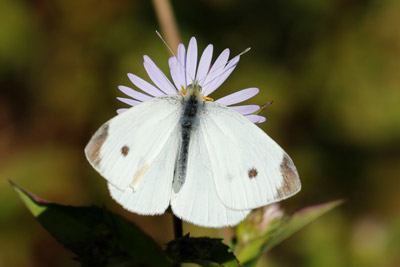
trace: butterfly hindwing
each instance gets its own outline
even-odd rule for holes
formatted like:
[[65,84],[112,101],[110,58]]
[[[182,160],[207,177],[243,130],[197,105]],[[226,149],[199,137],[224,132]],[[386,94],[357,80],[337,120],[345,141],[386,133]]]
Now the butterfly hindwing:
[[182,102],[179,95],[154,98],[130,109],[107,122],[96,132],[85,149],[86,156],[92,165],[110,184],[109,188],[114,199],[129,210],[142,214],[162,214],[168,206],[170,199],[172,181],[180,139],[178,131],[178,125],[181,112]]
[[191,135],[188,157],[186,177],[184,184],[177,193],[172,192],[171,204],[174,214],[179,217],[194,224],[207,227],[219,227],[235,225],[244,219],[249,214],[250,210],[243,210],[239,211],[230,209],[223,205],[217,194],[214,182],[215,178],[211,167],[210,156],[207,150],[202,129],[198,126]]
[[214,102],[205,102],[203,111],[200,115],[200,126],[204,132],[206,146],[209,153],[217,193],[222,202],[229,208],[240,210],[248,210],[269,204],[289,197],[299,191],[301,186],[297,171],[292,161],[282,148],[258,127],[236,111]]
[[151,215],[164,213],[170,202],[172,178],[174,174],[178,143],[178,139],[175,132],[173,133],[162,150],[145,171],[138,187],[136,190],[128,186],[125,190],[121,190],[109,183],[108,185],[111,197],[129,211],[144,215]]

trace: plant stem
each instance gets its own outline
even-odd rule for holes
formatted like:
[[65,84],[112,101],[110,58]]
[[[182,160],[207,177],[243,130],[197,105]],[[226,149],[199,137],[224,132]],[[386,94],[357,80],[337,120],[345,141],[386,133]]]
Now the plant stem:
[[175,239],[177,239],[183,237],[183,233],[182,220],[177,217],[174,214],[173,216],[173,221],[174,235]]
[[176,55],[178,45],[180,42],[179,32],[173,12],[171,4],[169,0],[153,0],[154,7],[162,32],[165,36],[166,41],[174,52]]
[[[183,237],[183,233],[182,220],[177,217],[174,214],[173,216],[173,222],[174,234],[175,240],[180,238]],[[180,263],[176,263],[172,266],[175,267],[181,267],[181,265]]]

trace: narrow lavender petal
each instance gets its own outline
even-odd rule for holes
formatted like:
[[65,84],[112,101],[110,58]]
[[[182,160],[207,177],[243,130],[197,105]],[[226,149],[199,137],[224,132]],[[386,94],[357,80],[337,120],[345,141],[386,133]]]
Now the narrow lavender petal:
[[243,115],[247,115],[255,112],[260,109],[260,106],[256,105],[242,105],[238,106],[230,106],[230,108],[242,114]]
[[181,85],[183,85],[184,81],[183,76],[180,71],[181,71],[181,68],[178,66],[179,64],[176,57],[170,57],[168,61],[170,69],[170,72],[171,76],[176,88],[179,90],[177,91],[181,91]]
[[197,47],[197,42],[195,38],[196,37],[192,37],[189,43],[188,48],[186,59],[186,71],[187,69],[186,77],[186,81],[191,81],[187,83],[192,83],[195,78],[196,74],[197,58],[197,52],[198,54]]
[[214,81],[210,81],[209,85],[207,85],[207,90],[204,95],[206,96],[210,94],[220,87],[223,82],[227,79],[236,67],[239,61],[240,57],[238,56],[231,60],[223,70],[223,72],[220,76],[215,78]]
[[124,112],[128,110],[128,108],[121,108],[116,111],[118,115],[123,113]]
[[262,116],[256,115],[246,115],[245,117],[254,123],[262,123],[266,121],[266,118]]
[[152,97],[139,92],[133,89],[126,86],[118,86],[118,89],[124,93],[125,94],[137,100],[142,101],[146,101],[152,98]]
[[144,66],[150,78],[156,85],[156,86],[166,94],[176,94],[176,91],[177,92],[175,88],[165,75],[156,65],[149,57],[145,55],[144,58]]
[[128,98],[117,97],[118,100],[131,106],[135,106],[143,102],[139,101],[138,101]]
[[180,79],[181,83],[179,86],[179,90],[181,90],[181,86],[180,85],[183,85],[185,89],[186,87],[187,89],[186,71],[185,73],[186,63],[186,54],[185,47],[183,44],[179,44],[178,46],[177,55],[177,66],[179,69],[179,71],[177,73],[182,76],[181,77]]
[[203,95],[208,95],[208,86],[210,83],[212,81],[222,73],[223,73],[225,64],[226,64],[229,57],[230,51],[227,47],[220,55],[217,59],[208,73],[208,74],[203,84]]
[[239,103],[244,101],[256,95],[259,91],[259,89],[257,88],[248,88],[236,92],[221,98],[215,101],[216,102],[227,106]]
[[149,94],[149,95],[156,96],[154,97],[165,95],[164,93],[157,88],[146,81],[135,75],[131,73],[128,73],[128,77],[134,85],[143,91]]
[[213,45],[211,44],[209,44],[204,51],[201,56],[197,72],[196,77],[196,78],[199,82],[200,86],[202,86],[204,82],[205,78],[207,74],[210,69],[211,62],[212,58],[213,50]]

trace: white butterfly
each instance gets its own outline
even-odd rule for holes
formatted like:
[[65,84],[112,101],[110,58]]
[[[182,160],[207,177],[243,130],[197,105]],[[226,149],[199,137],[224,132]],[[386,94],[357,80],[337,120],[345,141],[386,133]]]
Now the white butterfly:
[[248,114],[249,109],[254,110],[254,106],[226,107],[248,99],[255,95],[253,90],[246,89],[213,102],[206,96],[216,89],[230,75],[239,60],[238,56],[228,62],[225,50],[210,69],[212,46],[207,47],[200,60],[197,72],[197,48],[196,39],[192,38],[186,55],[183,44],[179,45],[178,56],[170,59],[171,72],[176,88],[172,84],[149,58],[145,56],[145,67],[158,89],[133,74],[129,75],[133,83],[153,97],[141,93],[125,87],[119,87],[123,91],[137,100],[133,100],[124,98],[120,100],[134,106],[105,123],[94,135],[85,149],[86,157],[92,165],[108,182],[111,196],[127,210],[144,215],[163,214],[169,206],[177,217],[197,225],[207,227],[219,227],[236,225],[246,217],[252,209],[285,199],[297,193],[301,187],[297,171],[291,159],[278,144],[253,123],[263,121],[262,117]]

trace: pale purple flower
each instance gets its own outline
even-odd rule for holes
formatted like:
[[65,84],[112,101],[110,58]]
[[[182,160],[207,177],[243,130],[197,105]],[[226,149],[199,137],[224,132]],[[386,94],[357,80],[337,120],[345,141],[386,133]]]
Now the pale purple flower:
[[281,210],[279,203],[272,203],[272,204],[262,207],[261,209],[263,212],[262,220],[258,226],[259,230],[265,230],[270,223],[271,222],[277,219],[283,218],[284,214],[283,210]]
[[[209,44],[202,54],[198,63],[198,52],[196,39],[192,36],[186,52],[184,44],[179,44],[177,53],[177,57],[169,57],[169,64],[173,84],[148,56],[144,55],[144,68],[155,86],[133,74],[129,73],[128,76],[132,83],[144,93],[138,91],[126,86],[119,86],[118,89],[131,98],[116,97],[117,99],[131,106],[137,105],[154,97],[165,95],[177,94],[182,92],[182,87],[186,89],[188,85],[193,83],[196,79],[201,87],[203,97],[207,97],[219,87],[229,76],[235,68],[239,61],[240,55],[228,61],[230,52],[229,49],[225,49],[218,57],[212,65],[213,45]],[[228,106],[243,115],[251,121],[255,123],[263,123],[266,119],[262,116],[252,114],[261,108],[257,105],[235,105],[251,98],[259,92],[259,88],[246,88],[216,100],[215,102]],[[127,108],[122,108],[117,110],[118,115],[127,110]]]

